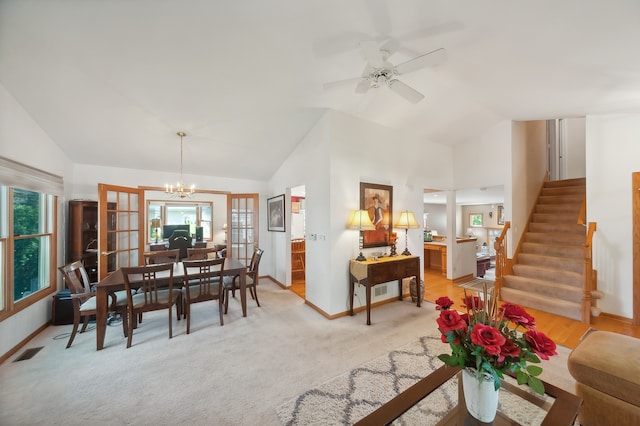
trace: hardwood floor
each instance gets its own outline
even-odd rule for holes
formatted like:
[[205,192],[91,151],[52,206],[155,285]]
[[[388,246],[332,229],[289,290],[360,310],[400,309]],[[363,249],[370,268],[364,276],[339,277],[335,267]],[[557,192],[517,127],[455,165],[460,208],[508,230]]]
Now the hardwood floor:
[[[556,343],[571,348],[576,346],[585,332],[591,328],[609,331],[640,338],[640,326],[634,326],[627,322],[607,316],[601,316],[594,319],[593,324],[589,325],[567,318],[524,307],[536,320],[536,327],[552,339]],[[425,270],[425,291],[424,300],[434,302],[438,297],[447,296],[457,303],[463,298],[464,290],[448,280],[439,271],[431,270]]]
[[[536,320],[537,328],[548,336],[557,344],[571,348],[575,348],[582,336],[591,328],[609,331],[640,338],[640,326],[634,326],[629,322],[603,315],[594,319],[593,324],[589,325],[567,318],[524,307]],[[428,269],[424,271],[425,291],[424,300],[434,302],[438,297],[448,296],[458,304],[463,297],[464,290],[449,280],[439,271]],[[294,276],[290,290],[302,298],[305,299],[305,281],[303,276]]]

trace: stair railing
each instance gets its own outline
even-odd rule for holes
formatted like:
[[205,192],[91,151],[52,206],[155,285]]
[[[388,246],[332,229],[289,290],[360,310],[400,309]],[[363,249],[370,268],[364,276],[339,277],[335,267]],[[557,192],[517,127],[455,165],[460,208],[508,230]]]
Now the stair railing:
[[[597,289],[597,280],[593,269],[592,248],[593,236],[596,230],[596,222],[589,222],[587,228],[587,233],[582,255],[584,263],[583,270],[583,279],[582,290],[583,294],[581,304],[581,318],[582,322],[588,324],[591,322],[592,308],[594,301],[593,296]],[[579,224],[583,218],[579,218]]]
[[494,247],[496,254],[496,264],[494,288],[495,288],[496,294],[499,294],[503,283],[503,278],[507,271],[507,232],[510,227],[510,221],[505,221],[503,229],[500,235],[495,240]]

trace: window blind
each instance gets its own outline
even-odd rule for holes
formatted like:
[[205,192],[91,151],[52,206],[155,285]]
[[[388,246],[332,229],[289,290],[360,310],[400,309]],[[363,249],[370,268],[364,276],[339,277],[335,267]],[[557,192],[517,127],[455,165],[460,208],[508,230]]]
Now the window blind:
[[64,191],[63,178],[59,176],[1,157],[0,158],[0,185],[10,186],[37,192],[59,196],[64,196]]

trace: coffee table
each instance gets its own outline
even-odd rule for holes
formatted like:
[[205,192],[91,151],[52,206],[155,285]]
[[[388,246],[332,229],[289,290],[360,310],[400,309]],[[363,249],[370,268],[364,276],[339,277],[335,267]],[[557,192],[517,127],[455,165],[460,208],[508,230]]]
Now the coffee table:
[[[457,380],[458,397],[451,408],[444,415],[437,425],[481,425],[485,424],[474,419],[466,411],[459,368],[444,365],[400,394],[355,424],[357,425],[382,425],[391,424],[394,420],[402,418],[402,424],[420,424],[420,403],[437,389],[443,386],[452,386]],[[573,425],[582,404],[582,399],[551,384],[544,382],[545,390],[545,396],[539,396],[525,386],[518,386],[514,380],[505,380],[500,390],[500,405],[493,425],[516,425],[521,424],[515,418],[524,411],[528,421],[531,417],[540,418],[539,425]],[[424,404],[433,404],[433,402],[424,402]]]

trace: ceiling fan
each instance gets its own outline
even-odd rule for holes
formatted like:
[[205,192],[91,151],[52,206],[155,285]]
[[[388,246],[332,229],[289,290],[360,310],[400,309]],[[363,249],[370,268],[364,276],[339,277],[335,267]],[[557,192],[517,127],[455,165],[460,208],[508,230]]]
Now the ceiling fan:
[[357,82],[355,90],[356,93],[364,94],[372,88],[377,88],[386,85],[394,92],[412,103],[416,103],[423,99],[424,95],[401,81],[396,77],[430,66],[438,65],[446,60],[446,52],[444,48],[437,49],[431,52],[423,54],[403,63],[394,66],[388,60],[390,52],[379,47],[377,41],[365,41],[360,43],[360,49],[368,63],[360,77],[323,84],[325,89],[341,85]]

